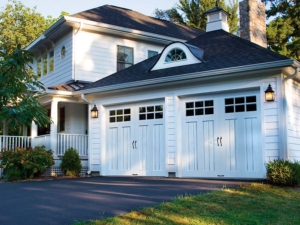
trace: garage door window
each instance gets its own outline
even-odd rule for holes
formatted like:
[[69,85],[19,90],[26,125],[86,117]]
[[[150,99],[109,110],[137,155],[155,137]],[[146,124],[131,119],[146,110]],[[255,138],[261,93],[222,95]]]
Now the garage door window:
[[214,114],[214,104],[213,100],[208,100],[206,101],[188,102],[186,102],[186,116],[194,116],[207,115]]
[[155,106],[151,106],[139,107],[139,120],[145,120],[158,119],[162,119],[163,117],[163,107],[162,105],[159,105]]
[[110,123],[120,122],[124,122],[131,121],[131,111],[129,107],[128,109],[124,109],[110,110],[109,113],[109,119]]
[[257,109],[256,96],[245,96],[247,97],[243,97],[229,98],[225,99],[225,113],[229,113],[251,111],[256,111]]

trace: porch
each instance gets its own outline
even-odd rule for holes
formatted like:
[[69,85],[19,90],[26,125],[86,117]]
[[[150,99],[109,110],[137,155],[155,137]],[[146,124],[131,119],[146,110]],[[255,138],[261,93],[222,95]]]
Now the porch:
[[[15,150],[18,148],[26,148],[31,147],[40,146],[44,145],[47,150],[51,149],[55,158],[58,158],[63,155],[68,148],[72,148],[76,149],[80,157],[86,159],[88,155],[88,135],[78,134],[56,134],[56,140],[51,140],[51,135],[49,134],[47,135],[43,135],[34,137],[24,136],[20,136],[0,135],[0,145],[1,149],[11,150]],[[57,143],[54,148],[53,143]]]

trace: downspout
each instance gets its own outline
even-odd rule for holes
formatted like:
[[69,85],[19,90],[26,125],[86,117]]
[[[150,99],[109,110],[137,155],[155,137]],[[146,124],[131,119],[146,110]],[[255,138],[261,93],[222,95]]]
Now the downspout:
[[75,42],[76,44],[75,36],[82,30],[83,26],[83,22],[80,22],[80,24],[78,30],[74,33],[74,37],[73,40],[74,38],[73,45],[73,58],[74,56],[73,63],[74,63],[73,68],[73,75],[75,76],[73,76],[75,83],[76,81],[76,71],[75,73],[76,69],[76,63],[75,65],[76,60],[75,62],[76,56],[76,46]]
[[[89,175],[91,174],[91,170],[90,161],[91,160],[90,157],[90,144],[88,146],[88,155],[89,159],[88,164],[89,167],[87,173]],[[85,102],[89,104],[89,105],[93,103],[92,102],[87,100],[88,99],[86,99],[84,94],[81,94],[81,99]],[[90,143],[91,143],[90,136],[88,136],[88,143]],[[89,124],[89,118],[88,120],[88,126]],[[88,128],[89,130],[89,125]]]
[[299,71],[299,67],[292,67],[296,70],[295,71],[292,75],[290,75],[284,78],[282,82],[283,90],[283,100],[284,118],[284,151],[284,159],[287,160],[289,159],[288,143],[287,122],[287,108],[286,93],[286,89],[285,84],[287,80],[295,78],[298,75]]

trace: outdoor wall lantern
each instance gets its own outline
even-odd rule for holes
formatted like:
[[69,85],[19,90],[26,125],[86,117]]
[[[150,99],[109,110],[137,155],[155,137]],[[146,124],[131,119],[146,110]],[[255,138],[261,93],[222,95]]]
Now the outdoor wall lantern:
[[91,110],[91,117],[94,118],[98,118],[98,110],[95,104],[94,106]]
[[269,102],[270,101],[274,101],[275,97],[274,91],[273,90],[270,84],[269,84],[267,89],[265,91],[265,100]]

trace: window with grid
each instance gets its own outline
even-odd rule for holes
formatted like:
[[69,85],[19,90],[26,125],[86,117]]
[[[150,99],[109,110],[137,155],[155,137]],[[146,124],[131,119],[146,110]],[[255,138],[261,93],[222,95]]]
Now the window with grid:
[[157,105],[155,106],[151,106],[139,107],[139,120],[147,120],[158,119],[162,119],[163,117],[163,105]]
[[125,109],[123,109],[111,110],[109,112],[109,121],[110,123],[121,122],[126,122],[131,121],[131,109],[129,108]]
[[225,113],[229,113],[244,112],[253,111],[257,111],[257,103],[256,96],[248,96],[244,97],[228,98],[225,99]]
[[200,101],[190,102],[186,102],[186,116],[196,116],[207,115],[214,114],[214,101],[212,100],[208,100],[204,101]]

